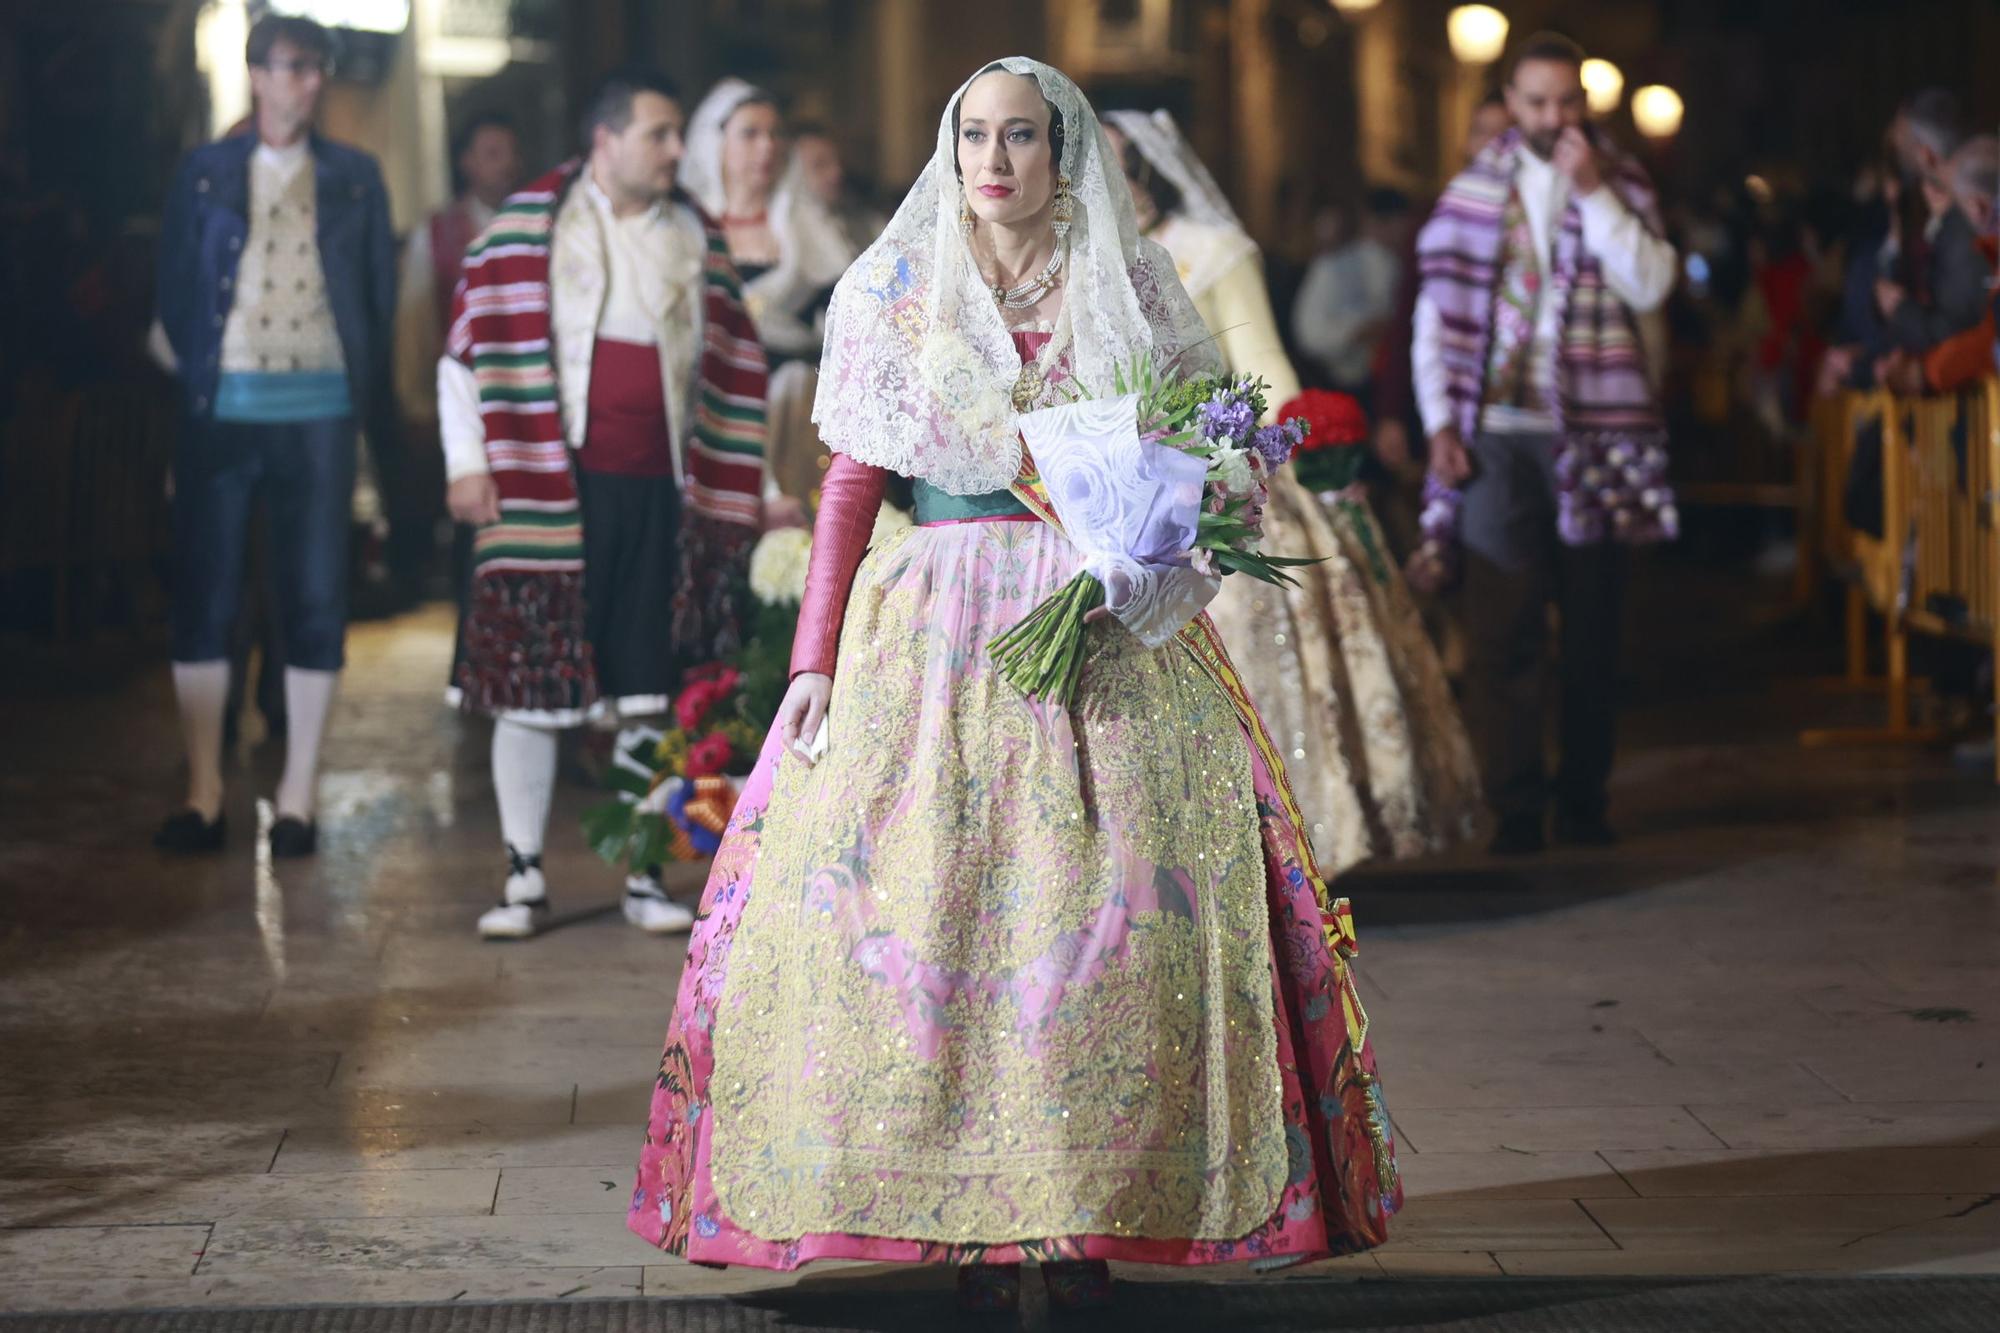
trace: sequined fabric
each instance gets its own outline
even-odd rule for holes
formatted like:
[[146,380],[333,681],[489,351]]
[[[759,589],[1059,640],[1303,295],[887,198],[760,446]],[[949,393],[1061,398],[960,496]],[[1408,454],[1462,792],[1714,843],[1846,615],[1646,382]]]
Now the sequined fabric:
[[1072,713],[1047,716],[992,677],[981,647],[1070,575],[1075,549],[1042,524],[970,524],[908,531],[869,556],[857,574],[840,647],[829,755],[810,771],[768,743],[711,873],[668,1037],[629,1224],[650,1242],[696,1261],[786,1268],[824,1257],[967,1263],[1057,1257],[1188,1263],[1305,1258],[1379,1244],[1400,1195],[1370,1052],[1348,1040],[1344,959],[1328,951],[1322,916],[1271,775],[1222,692],[1181,645],[1150,652],[1108,628]]
[[1229,577],[1210,611],[1285,762],[1324,874],[1332,876],[1372,857],[1411,857],[1470,838],[1481,807],[1476,762],[1442,668],[1374,518],[1362,500],[1334,497],[1323,503],[1284,472],[1275,479],[1266,513],[1264,550],[1323,561],[1294,571],[1299,587],[1281,590],[1243,577]]
[[1274,1207],[1285,1169],[1255,808],[1249,765],[1231,708],[1186,654],[1153,654],[1111,627],[1100,630],[1074,712],[1034,707],[987,666],[984,647],[1075,572],[1073,548],[1044,524],[950,526],[900,542],[864,562],[851,593],[826,761],[780,769],[771,803],[789,815],[764,833],[765,890],[747,904],[715,1033],[713,1172],[720,1204],[750,1231],[781,1237],[848,1224],[878,1234],[969,1244],[1095,1228],[1138,1235],[1228,1237],[1249,1231]]

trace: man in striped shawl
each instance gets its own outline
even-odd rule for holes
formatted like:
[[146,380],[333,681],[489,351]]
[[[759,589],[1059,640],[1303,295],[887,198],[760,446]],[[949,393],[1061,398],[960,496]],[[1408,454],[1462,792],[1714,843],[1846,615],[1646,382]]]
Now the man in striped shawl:
[[[1433,484],[1464,490],[1457,531],[1463,549],[1468,641],[1467,712],[1500,828],[1492,848],[1504,854],[1539,851],[1552,794],[1559,840],[1590,845],[1610,843],[1606,791],[1612,764],[1624,545],[1670,537],[1677,521],[1666,479],[1663,423],[1639,334],[1639,316],[1658,308],[1674,284],[1677,264],[1644,174],[1588,128],[1581,52],[1569,39],[1548,33],[1528,39],[1513,62],[1504,95],[1515,127],[1488,145],[1448,187],[1417,243],[1422,286],[1414,318],[1412,376],[1429,443]],[[1548,656],[1547,604],[1560,604],[1561,764],[1551,792],[1544,770],[1542,708]]]
[[[583,126],[589,153],[514,194],[468,252],[439,369],[439,414],[453,516],[479,527],[454,685],[467,709],[494,716],[493,775],[509,866],[502,901],[479,919],[485,938],[532,936],[549,918],[540,856],[556,777],[558,732],[595,720],[664,714],[684,670],[737,648],[749,550],[763,521],[766,365],[719,227],[675,189],[684,117],[675,88],[657,75],[627,71],[607,77],[589,103]],[[655,872],[628,879],[625,916],[648,932],[687,930],[693,914],[665,896]]]

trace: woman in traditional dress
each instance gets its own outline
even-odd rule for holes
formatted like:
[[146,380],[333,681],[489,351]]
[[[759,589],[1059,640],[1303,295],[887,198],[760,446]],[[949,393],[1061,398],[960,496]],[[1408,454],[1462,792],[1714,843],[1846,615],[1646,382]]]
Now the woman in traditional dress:
[[[1038,1258],[1057,1304],[1088,1304],[1108,1295],[1107,1259],[1174,1264],[1298,1261],[1377,1245],[1400,1199],[1391,1138],[1347,958],[1353,943],[1345,905],[1327,900],[1275,753],[1204,617],[1156,651],[1112,618],[1092,626],[1077,696],[1068,709],[1033,703],[998,675],[986,646],[1076,573],[1083,559],[1020,476],[1019,412],[1060,402],[1066,382],[1109,394],[1117,368],[1146,355],[1191,371],[1219,368],[1166,254],[1137,235],[1129,194],[1084,95],[1059,71],[1018,57],[986,67],[949,101],[930,166],[833,298],[816,420],[832,450],[786,701],[715,857],[669,1028],[629,1223],[646,1240],[695,1262],[788,1268],[824,1257],[957,1264],[967,1305],[1003,1308],[1017,1299],[1020,1261]],[[878,498],[891,472],[914,480],[919,521],[864,554]]]
[[[1321,561],[1292,571],[1298,586],[1284,590],[1246,578],[1228,579],[1210,611],[1226,645],[1238,656],[1252,698],[1285,756],[1325,875],[1332,877],[1369,858],[1419,856],[1470,837],[1481,809],[1476,762],[1440,662],[1360,487],[1314,496],[1286,469],[1273,478],[1265,516],[1263,550]],[[1167,112],[1113,111],[1105,124],[1130,186],[1140,229],[1167,249],[1231,372],[1262,376],[1273,412],[1299,392],[1299,381],[1283,349],[1269,303],[1258,248]]]
[[722,226],[744,288],[744,302],[756,324],[771,368],[766,459],[775,486],[790,500],[808,506],[821,485],[828,456],[811,421],[822,335],[821,318],[832,288],[857,255],[841,222],[803,184],[787,142],[782,114],[773,95],[742,80],[727,77],[704,98],[689,121],[680,184]]

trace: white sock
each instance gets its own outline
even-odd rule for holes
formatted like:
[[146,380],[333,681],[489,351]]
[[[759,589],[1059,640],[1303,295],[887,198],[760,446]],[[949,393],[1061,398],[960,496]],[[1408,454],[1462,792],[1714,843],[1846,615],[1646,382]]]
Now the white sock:
[[[502,836],[507,846],[525,858],[540,855],[553,797],[558,760],[559,733],[553,729],[533,726],[504,718],[495,719],[492,747],[492,771]],[[509,902],[541,896],[540,876],[512,876],[507,885]]]
[[288,725],[286,762],[276,795],[277,814],[311,821],[315,812],[319,751],[339,678],[338,672],[287,667],[284,675]]
[[173,677],[188,759],[189,781],[186,805],[211,823],[221,812],[224,795],[222,772],[222,743],[231,667],[226,659],[212,662],[174,662]]

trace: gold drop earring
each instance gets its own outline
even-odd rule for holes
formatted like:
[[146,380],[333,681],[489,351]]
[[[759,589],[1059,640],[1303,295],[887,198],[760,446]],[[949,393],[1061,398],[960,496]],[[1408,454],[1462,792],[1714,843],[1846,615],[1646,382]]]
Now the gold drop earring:
[[1052,206],[1051,217],[1054,231],[1059,243],[1066,242],[1074,219],[1075,198],[1071,191],[1070,178],[1066,175],[1059,175],[1056,195]]

